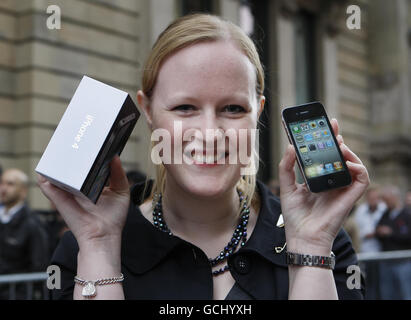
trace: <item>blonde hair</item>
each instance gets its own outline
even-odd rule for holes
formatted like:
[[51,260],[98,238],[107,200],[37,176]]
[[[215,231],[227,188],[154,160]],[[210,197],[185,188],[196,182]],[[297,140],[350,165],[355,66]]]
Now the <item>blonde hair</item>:
[[[177,19],[168,26],[159,36],[153,47],[147,60],[143,71],[142,86],[142,90],[148,99],[151,99],[161,65],[167,57],[179,50],[197,43],[219,41],[232,41],[248,58],[255,68],[256,74],[256,91],[257,97],[262,96],[264,91],[264,71],[255,46],[252,40],[245,34],[241,28],[236,25],[217,16],[205,14],[191,14]],[[256,174],[241,176],[236,186],[243,192],[244,198],[239,209],[239,215],[244,205],[258,207],[260,202],[258,194],[255,190],[256,182]],[[149,198],[152,199],[154,193],[160,193],[164,194],[166,179],[166,170],[163,164],[155,165],[156,178]],[[148,186],[148,178],[147,178],[143,194],[142,202]],[[255,165],[253,156],[251,156],[251,160],[248,167]],[[155,144],[152,140],[149,154],[151,154],[151,150]],[[253,149],[253,153],[259,160],[257,152]]]

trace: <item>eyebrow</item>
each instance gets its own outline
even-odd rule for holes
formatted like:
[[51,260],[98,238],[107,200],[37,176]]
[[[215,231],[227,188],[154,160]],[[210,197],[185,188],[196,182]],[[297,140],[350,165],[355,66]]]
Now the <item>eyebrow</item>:
[[[168,106],[172,106],[178,104],[184,103],[185,104],[194,104],[194,105],[198,104],[199,99],[196,96],[183,94],[174,94],[170,97],[166,98],[162,98],[162,100],[166,102],[165,105]],[[239,103],[243,104],[245,101],[247,104],[247,106],[251,107],[250,101],[250,97],[246,94],[240,93],[238,94],[231,94],[224,96],[222,96],[220,100],[219,98],[218,104],[228,103],[229,104]]]

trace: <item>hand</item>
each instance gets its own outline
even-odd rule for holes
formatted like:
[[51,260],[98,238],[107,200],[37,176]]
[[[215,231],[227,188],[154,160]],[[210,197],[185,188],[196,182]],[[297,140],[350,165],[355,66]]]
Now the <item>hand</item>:
[[363,194],[369,184],[369,179],[367,171],[359,158],[343,143],[343,139],[338,133],[338,122],[333,118],[331,124],[346,163],[352,177],[352,184],[346,187],[327,191],[319,193],[311,193],[308,189],[305,184],[297,184],[295,179],[294,166],[296,159],[295,148],[291,145],[288,146],[279,166],[280,196],[283,215],[284,219],[288,250],[309,254],[329,254],[331,250],[334,239],[342,226],[345,219],[355,203]]
[[386,237],[391,235],[392,233],[392,228],[391,228],[388,226],[382,225],[378,227],[377,226],[376,233],[379,237]]
[[121,233],[124,225],[128,210],[130,197],[128,181],[118,156],[116,156],[110,164],[110,183],[109,187],[105,187],[96,205],[88,199],[76,196],[53,185],[43,177],[39,175],[38,180],[38,185],[44,194],[55,206],[76,238],[80,248],[96,244],[103,244],[107,241],[121,242]]

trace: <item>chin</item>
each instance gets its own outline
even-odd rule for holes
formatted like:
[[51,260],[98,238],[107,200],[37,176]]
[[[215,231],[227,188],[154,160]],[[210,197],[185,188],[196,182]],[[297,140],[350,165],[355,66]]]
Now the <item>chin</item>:
[[174,179],[177,184],[188,193],[201,197],[207,197],[211,198],[220,196],[235,186],[237,182],[240,177],[240,174],[237,175],[235,171],[228,168],[222,172],[206,172],[208,171],[200,172],[188,170],[182,170],[182,172],[175,172],[177,179]]

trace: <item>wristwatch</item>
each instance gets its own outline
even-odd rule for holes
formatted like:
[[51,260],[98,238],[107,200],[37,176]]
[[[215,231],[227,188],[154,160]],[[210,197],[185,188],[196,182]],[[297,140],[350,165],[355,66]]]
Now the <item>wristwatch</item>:
[[331,256],[314,256],[306,254],[301,254],[289,252],[287,252],[286,255],[286,261],[288,265],[310,266],[319,267],[325,268],[333,270],[335,266],[335,256],[333,252],[331,252]]

